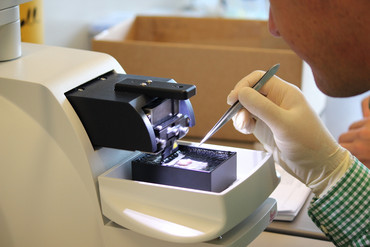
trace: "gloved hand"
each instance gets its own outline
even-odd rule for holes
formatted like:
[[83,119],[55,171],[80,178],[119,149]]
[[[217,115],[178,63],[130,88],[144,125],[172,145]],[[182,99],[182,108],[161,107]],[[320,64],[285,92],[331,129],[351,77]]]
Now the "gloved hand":
[[255,71],[241,80],[235,87],[228,97],[228,104],[232,104],[238,99],[245,108],[233,117],[234,127],[242,133],[253,133],[256,137],[264,146],[267,151],[273,153],[275,161],[279,164],[288,172],[305,184],[310,187],[317,196],[325,192],[342,176],[352,162],[352,157],[348,151],[340,146],[329,133],[318,117],[311,108],[298,88],[293,85],[286,82],[275,76],[268,81],[259,92],[251,88],[265,72],[262,71]]

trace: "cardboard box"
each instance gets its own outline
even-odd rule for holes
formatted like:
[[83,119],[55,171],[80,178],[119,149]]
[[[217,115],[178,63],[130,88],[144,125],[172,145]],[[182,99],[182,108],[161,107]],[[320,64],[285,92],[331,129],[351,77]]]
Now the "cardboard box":
[[[180,83],[196,84],[197,90],[197,95],[191,98],[196,118],[196,126],[192,128],[187,136],[193,139],[201,139],[218,120],[227,109],[226,98],[237,82],[256,69],[266,70],[276,63],[280,63],[281,65],[277,75],[286,80],[299,86],[301,85],[302,69],[302,60],[292,51],[282,39],[273,37],[269,32],[267,21],[258,21],[212,18],[157,17],[139,16],[132,20],[128,20],[95,37],[91,44],[93,50],[110,54],[117,59],[127,73],[132,74],[170,78]],[[254,137],[241,134],[234,129],[232,122],[230,122],[212,137],[216,139],[238,141],[255,141]]]

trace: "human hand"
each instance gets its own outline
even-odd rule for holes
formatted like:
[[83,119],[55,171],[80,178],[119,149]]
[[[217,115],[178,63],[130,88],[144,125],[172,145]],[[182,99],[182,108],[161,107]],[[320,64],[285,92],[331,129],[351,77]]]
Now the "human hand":
[[298,88],[275,76],[268,81],[259,92],[250,87],[263,75],[263,71],[255,71],[241,80],[235,87],[228,97],[228,103],[232,104],[238,99],[245,108],[233,117],[234,127],[242,133],[253,133],[256,137],[264,146],[267,151],[273,153],[275,161],[279,164],[288,172],[313,189],[314,193],[318,195],[325,191],[341,177],[347,169],[351,161],[350,153],[339,145],[329,133],[318,117],[311,108]]
[[365,165],[370,169],[370,113],[369,104],[370,96],[362,100],[362,107],[363,119],[359,121],[352,123],[349,128],[348,131],[339,136],[339,144],[348,150],[355,156]]

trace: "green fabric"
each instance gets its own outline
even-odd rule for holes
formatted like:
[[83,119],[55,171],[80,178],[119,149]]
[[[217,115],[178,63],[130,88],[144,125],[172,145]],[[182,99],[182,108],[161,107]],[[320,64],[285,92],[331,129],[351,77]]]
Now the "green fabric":
[[354,157],[355,162],[350,167],[344,176],[324,195],[319,198],[314,197],[308,210],[309,215],[313,221],[326,235],[336,246],[370,246],[370,238],[369,207],[370,206],[369,197],[370,192],[369,185],[370,171]]

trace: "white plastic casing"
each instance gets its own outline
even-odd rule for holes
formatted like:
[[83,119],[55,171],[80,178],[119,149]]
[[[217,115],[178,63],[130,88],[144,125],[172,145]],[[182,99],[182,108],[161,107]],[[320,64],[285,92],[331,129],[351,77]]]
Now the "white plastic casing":
[[[230,186],[220,193],[189,189],[178,187],[135,181],[131,181],[131,170],[130,159],[99,176],[99,185],[103,214],[116,223],[140,233],[160,239],[180,243],[194,243],[208,241],[222,235],[234,227],[254,212],[269,196],[279,183],[279,179],[276,174],[274,163],[272,156],[264,152],[203,144],[202,147],[217,150],[237,151],[237,180]],[[189,143],[187,145],[197,145]]]
[[2,0],[0,3],[0,61],[5,61],[17,58],[21,56],[21,35],[19,9],[19,4],[24,3],[31,0]]

